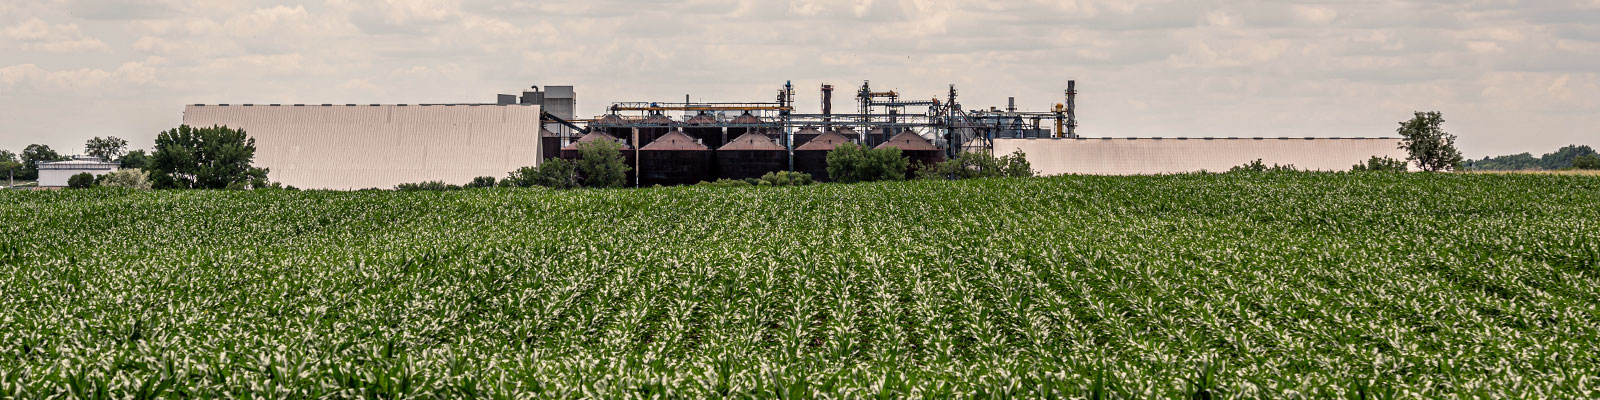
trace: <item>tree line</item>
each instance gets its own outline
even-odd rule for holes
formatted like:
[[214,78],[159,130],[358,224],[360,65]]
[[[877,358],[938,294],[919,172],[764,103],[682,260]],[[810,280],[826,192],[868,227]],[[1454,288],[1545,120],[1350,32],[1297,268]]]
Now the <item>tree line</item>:
[[[256,142],[242,130],[223,126],[197,127],[183,125],[158,134],[151,151],[128,149],[128,141],[112,136],[91,138],[85,144],[85,154],[118,165],[120,171],[97,176],[85,172],[69,178],[69,187],[77,188],[99,185],[139,188],[170,189],[240,189],[268,187],[268,169],[253,166]],[[46,145],[34,144],[26,147],[20,155],[0,149],[0,172],[13,179],[37,180],[39,176],[38,164],[71,159]]]

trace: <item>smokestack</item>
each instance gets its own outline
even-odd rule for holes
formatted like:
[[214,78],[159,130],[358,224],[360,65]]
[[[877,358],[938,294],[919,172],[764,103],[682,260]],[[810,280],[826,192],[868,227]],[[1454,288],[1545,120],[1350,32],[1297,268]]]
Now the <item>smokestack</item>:
[[1075,86],[1075,80],[1069,80],[1068,84],[1068,88],[1066,92],[1066,112],[1067,118],[1066,135],[1070,138],[1077,138],[1076,132],[1077,122],[1075,115],[1075,97],[1077,93]]
[[831,130],[831,99],[833,90],[833,86],[828,84],[821,85],[822,103],[822,110],[824,126],[824,131],[828,131]]
[[1008,109],[1007,107],[1008,112],[1016,112],[1015,97],[1008,97]]

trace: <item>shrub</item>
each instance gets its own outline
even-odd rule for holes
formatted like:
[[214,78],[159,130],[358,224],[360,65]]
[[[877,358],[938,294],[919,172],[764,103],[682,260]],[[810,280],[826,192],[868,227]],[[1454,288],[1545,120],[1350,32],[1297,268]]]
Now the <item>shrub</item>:
[[152,188],[147,171],[136,169],[123,169],[103,175],[100,181],[101,186],[144,190]]
[[765,174],[759,179],[760,183],[757,185],[766,186],[799,186],[808,185],[814,183],[812,177],[807,173],[791,171],[778,171]]
[[910,160],[902,155],[898,148],[871,149],[852,143],[843,143],[826,155],[828,175],[835,181],[843,183],[905,180]]
[[720,187],[748,187],[752,185],[748,182],[743,180],[725,179],[720,179],[711,182],[703,181],[698,183],[697,186]]
[[395,188],[400,191],[410,192],[417,191],[453,191],[463,189],[459,186],[450,184],[440,181],[428,181],[417,183],[406,183],[397,185]]
[[1013,177],[1030,177],[1035,176],[1037,172],[1032,169],[1023,152],[1019,150],[1009,155],[997,158],[984,152],[974,152],[964,153],[953,159],[931,165],[921,165],[917,170],[917,178],[922,179],[945,179],[952,180],[978,178]]
[[1253,172],[1293,172],[1298,171],[1293,164],[1285,165],[1274,164],[1271,166],[1266,166],[1261,159],[1257,159],[1249,163],[1231,168],[1228,173]]
[[506,179],[502,181],[502,186],[523,187],[543,186],[558,189],[569,189],[578,187],[578,180],[574,162],[562,159],[550,159],[543,161],[538,167],[524,167],[510,173]]
[[76,174],[68,178],[68,188],[79,189],[93,187],[95,184],[96,176],[87,172]]
[[496,179],[488,176],[481,176],[475,178],[463,187],[467,188],[493,188],[496,184]]
[[1407,172],[1407,163],[1402,160],[1398,160],[1388,157],[1384,157],[1372,156],[1366,163],[1354,165],[1351,171],[1354,172]]
[[607,140],[596,140],[578,145],[579,158],[576,162],[575,168],[583,186],[587,187],[608,188],[619,188],[626,185],[626,173],[630,170],[621,154],[621,144]]

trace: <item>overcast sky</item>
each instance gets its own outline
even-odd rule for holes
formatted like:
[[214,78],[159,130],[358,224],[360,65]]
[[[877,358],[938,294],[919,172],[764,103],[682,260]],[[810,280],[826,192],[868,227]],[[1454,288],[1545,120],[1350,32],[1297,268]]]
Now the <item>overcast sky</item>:
[[1600,0],[1235,1],[1087,0],[1014,1],[752,0],[651,1],[417,0],[360,1],[0,0],[0,149],[19,151],[30,143],[45,143],[64,153],[81,153],[86,138],[109,135],[127,138],[137,148],[150,147],[156,132],[179,124],[184,104],[494,102],[494,95],[534,85],[576,85],[580,115],[598,114],[609,102],[654,100],[769,101],[786,79],[796,82],[802,112],[817,112],[820,82],[840,86],[835,109],[853,109],[852,92],[864,79],[912,98],[941,97],[949,84],[956,84],[967,109],[1003,105],[1013,95],[1023,109],[1044,110],[1061,100],[1067,79],[1078,80],[1081,132],[1084,136],[1393,136],[1396,125],[1417,110],[1441,110],[1468,157],[1524,152],[1545,153],[1570,143],[1600,145]]

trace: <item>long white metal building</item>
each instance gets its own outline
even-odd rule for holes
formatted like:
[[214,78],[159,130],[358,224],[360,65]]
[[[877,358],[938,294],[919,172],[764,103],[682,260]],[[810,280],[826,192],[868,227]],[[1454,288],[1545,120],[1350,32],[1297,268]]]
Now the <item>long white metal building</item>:
[[243,129],[256,143],[255,166],[270,168],[269,180],[301,188],[348,190],[370,188],[390,189],[399,184],[429,181],[463,184],[480,175],[501,178],[517,168],[536,165],[539,158],[540,106],[512,104],[410,105],[349,105],[192,105],[186,107],[182,123],[191,126],[224,126]]
[[1258,159],[1269,166],[1275,164],[1292,165],[1300,170],[1343,171],[1374,156],[1404,160],[1408,154],[1399,148],[1400,139],[1394,138],[1084,138],[1062,139],[1041,138],[1037,139],[994,139],[994,155],[1005,155],[1019,150],[1025,153],[1030,164],[1043,175],[1075,174],[1096,175],[1148,175],[1206,171],[1222,172]]

